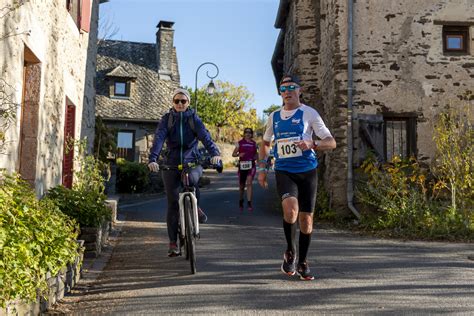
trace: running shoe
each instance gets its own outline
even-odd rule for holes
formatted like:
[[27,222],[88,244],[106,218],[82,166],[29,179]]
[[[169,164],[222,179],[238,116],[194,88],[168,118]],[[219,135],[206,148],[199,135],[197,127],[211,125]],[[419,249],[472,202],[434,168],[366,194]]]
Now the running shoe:
[[250,201],[248,201],[247,206],[248,211],[251,212],[253,211],[252,202]]
[[298,263],[297,273],[299,276],[301,280],[309,281],[314,280],[314,275],[312,274],[311,273],[308,265],[306,261],[303,263]]
[[169,244],[168,257],[173,257],[180,256],[180,251],[176,243],[171,243]]
[[198,220],[200,224],[206,223],[208,219],[207,215],[204,213],[200,207],[198,207]]
[[243,206],[244,200],[239,200],[239,208],[240,212],[243,212],[244,207]]
[[296,271],[295,264],[296,261],[293,252],[288,250],[284,254],[284,260],[281,266],[281,271],[289,276],[294,276]]

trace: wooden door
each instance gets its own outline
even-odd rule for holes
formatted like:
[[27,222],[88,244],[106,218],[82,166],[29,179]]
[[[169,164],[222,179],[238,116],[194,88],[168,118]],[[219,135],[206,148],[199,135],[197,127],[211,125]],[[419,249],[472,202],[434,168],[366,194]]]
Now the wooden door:
[[38,129],[41,76],[41,65],[29,49],[25,48],[24,74],[23,87],[23,96],[21,113],[20,126],[19,162],[18,169],[20,176],[34,186],[36,178],[38,142]]

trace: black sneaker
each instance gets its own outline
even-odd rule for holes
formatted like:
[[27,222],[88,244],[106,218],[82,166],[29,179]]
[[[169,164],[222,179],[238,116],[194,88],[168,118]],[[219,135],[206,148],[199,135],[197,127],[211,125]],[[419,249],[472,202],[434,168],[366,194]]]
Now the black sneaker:
[[171,243],[169,244],[168,257],[173,257],[180,256],[181,254],[179,249],[176,243]]
[[204,213],[200,207],[198,207],[198,220],[200,224],[206,223],[208,219],[206,214]]
[[300,277],[301,280],[309,281],[314,280],[314,276],[311,273],[308,265],[306,261],[303,263],[298,263],[298,265],[297,272]]
[[284,260],[281,266],[281,271],[289,276],[291,276],[295,275],[296,270],[295,265],[295,261],[296,263],[295,257],[292,251],[286,251],[284,254]]

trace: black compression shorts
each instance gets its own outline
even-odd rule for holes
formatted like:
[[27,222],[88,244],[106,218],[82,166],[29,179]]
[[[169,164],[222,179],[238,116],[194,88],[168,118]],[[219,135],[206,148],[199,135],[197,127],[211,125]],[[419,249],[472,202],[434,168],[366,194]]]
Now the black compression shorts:
[[277,189],[282,200],[288,197],[294,197],[298,199],[299,210],[300,212],[313,213],[315,207],[317,191],[317,169],[316,169],[301,173],[293,173],[275,170]]

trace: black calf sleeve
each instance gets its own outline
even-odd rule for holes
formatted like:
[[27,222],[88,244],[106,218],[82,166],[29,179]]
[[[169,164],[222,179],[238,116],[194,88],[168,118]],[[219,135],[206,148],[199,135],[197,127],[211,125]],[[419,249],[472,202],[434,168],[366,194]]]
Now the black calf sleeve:
[[298,263],[304,263],[306,259],[310,243],[311,239],[311,234],[305,234],[300,231],[299,240],[299,250]]
[[283,221],[283,226],[286,239],[287,243],[287,251],[290,250],[294,253],[292,254],[295,255],[296,251],[296,247],[295,243],[296,237],[296,231],[297,227],[296,222],[292,224],[288,223],[284,220]]

